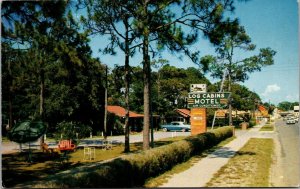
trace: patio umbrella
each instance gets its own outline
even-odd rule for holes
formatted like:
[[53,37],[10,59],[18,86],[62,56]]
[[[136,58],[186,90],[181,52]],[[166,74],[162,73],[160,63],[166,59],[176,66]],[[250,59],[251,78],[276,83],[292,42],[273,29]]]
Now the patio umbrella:
[[35,141],[40,137],[46,132],[46,126],[43,122],[39,121],[25,121],[15,125],[8,133],[8,137],[10,140],[21,144],[29,142],[29,146],[28,159],[29,162],[32,162],[31,157],[30,142]]
[[15,125],[8,133],[8,138],[12,141],[19,143],[25,143],[35,141],[40,137],[46,132],[46,126],[43,122],[39,121],[25,121]]

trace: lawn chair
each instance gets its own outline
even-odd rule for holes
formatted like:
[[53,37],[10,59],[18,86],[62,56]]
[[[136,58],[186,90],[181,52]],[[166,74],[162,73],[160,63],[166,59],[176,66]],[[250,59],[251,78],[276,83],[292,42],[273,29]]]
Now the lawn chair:
[[95,147],[84,147],[84,160],[92,160],[93,159],[94,161],[95,157]]
[[44,143],[42,145],[42,151],[48,153],[52,154],[54,151],[54,149],[50,148],[49,148],[48,144]]
[[68,151],[74,151],[74,150],[76,147],[74,143],[73,145],[71,140],[61,140],[58,145],[59,152],[60,150],[61,152]]
[[58,145],[58,150],[61,152],[63,152],[63,155],[61,157],[62,164],[65,161],[67,161],[68,163],[69,157],[67,154],[68,152],[73,151],[74,151],[76,147],[74,143],[73,145],[71,140],[61,140]]

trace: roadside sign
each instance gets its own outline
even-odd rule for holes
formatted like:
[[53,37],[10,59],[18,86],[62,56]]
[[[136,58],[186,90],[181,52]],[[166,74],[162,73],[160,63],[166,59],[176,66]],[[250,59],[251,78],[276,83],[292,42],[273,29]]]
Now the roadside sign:
[[194,92],[203,93],[207,92],[207,89],[206,84],[190,84],[190,92]]
[[217,93],[219,92],[213,93],[215,92],[205,93],[194,92],[188,94],[188,107],[191,108],[223,108],[227,106],[229,97],[231,93],[229,92],[223,92]]
[[203,133],[205,133],[207,130],[206,124],[207,120],[206,112],[206,108],[192,108],[190,113],[191,133],[192,136],[195,135]]

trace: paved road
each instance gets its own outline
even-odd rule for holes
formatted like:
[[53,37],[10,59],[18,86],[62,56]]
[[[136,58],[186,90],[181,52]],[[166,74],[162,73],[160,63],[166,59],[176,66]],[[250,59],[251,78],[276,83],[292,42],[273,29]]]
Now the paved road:
[[[154,133],[154,140],[159,140],[159,139],[171,137],[176,136],[189,136],[192,134],[189,132],[163,132],[159,131]],[[130,135],[130,143],[141,142],[143,141],[143,137],[142,134],[137,134],[135,135]],[[108,137],[108,140],[116,140],[122,142],[120,143],[124,143],[125,139],[124,135],[120,136],[114,136]],[[150,139],[151,141],[151,138]]]
[[[158,140],[164,138],[179,136],[190,136],[191,133],[189,132],[163,132],[159,131],[154,133],[154,140]],[[14,142],[3,142],[1,145],[1,150],[2,154],[4,154],[16,152],[20,150],[20,145]],[[124,143],[125,139],[124,135],[120,135],[122,136],[108,136],[108,138],[107,139],[112,141],[116,143]],[[143,141],[143,137],[142,134],[137,134],[135,135],[130,135],[130,143],[141,142]],[[32,142],[31,145],[31,149],[34,149],[39,147],[38,142]],[[23,144],[22,147],[22,149],[28,149],[28,144]],[[88,138],[87,140],[99,140],[99,138],[91,138],[93,139]],[[47,144],[52,143],[47,141],[46,141]],[[56,144],[52,144],[50,145],[54,145]]]
[[283,186],[289,187],[293,187],[300,186],[300,148],[299,131],[300,123],[287,125],[284,121],[280,120],[278,120],[275,124],[279,142],[280,146],[280,150],[279,148],[280,153],[278,158],[280,158],[279,163],[281,174],[280,179],[282,179],[282,184],[284,184]]

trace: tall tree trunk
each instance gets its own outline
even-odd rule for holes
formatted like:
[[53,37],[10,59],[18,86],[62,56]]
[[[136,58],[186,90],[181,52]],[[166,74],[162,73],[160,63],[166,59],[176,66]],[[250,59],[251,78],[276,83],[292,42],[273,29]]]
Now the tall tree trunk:
[[[44,87],[45,89],[44,82],[44,70],[45,69],[41,68],[40,75],[40,118],[43,123],[44,119]],[[40,147],[42,150],[42,145],[44,142],[44,135],[42,135],[40,139]]]
[[[233,53],[234,45],[231,40],[231,45],[229,57],[229,63],[228,76],[229,74],[228,83],[228,91],[231,92],[231,90],[232,78],[231,78],[233,73],[232,72],[232,61]],[[229,126],[232,126],[233,125],[232,120],[232,94],[229,99],[229,107],[228,105],[229,111]]]
[[9,102],[9,117],[8,128],[7,128],[8,130],[12,128],[13,124],[13,105],[12,100],[13,102],[12,97],[12,93],[11,86],[8,88],[10,88],[9,91],[9,97],[8,102],[9,100],[8,104]]
[[104,113],[104,133],[103,131],[104,136],[104,140],[108,139],[107,138],[107,96],[108,86],[107,79],[107,75],[108,69],[106,64],[105,67],[105,98]]
[[[144,36],[143,41],[143,70],[144,90],[144,115],[143,136],[143,150],[147,150],[150,148],[149,143],[149,138],[150,118],[150,84],[151,70],[150,66],[149,47],[149,28],[145,27],[147,28],[143,28],[144,32],[143,33]],[[144,22],[144,26],[148,26],[148,4],[149,0],[145,0],[144,3],[144,17],[145,21]]]
[[13,99],[12,95],[13,96],[12,78],[11,67],[10,61],[8,59],[8,73],[9,71],[8,77],[9,89],[8,93],[9,91],[8,97],[9,111],[8,109],[9,113],[9,121],[8,125],[9,123],[8,129],[11,129],[13,125]]
[[144,40],[144,48],[143,46],[144,55],[143,67],[144,91],[144,116],[143,135],[143,149],[145,150],[149,149],[149,137],[150,119],[150,62],[148,52],[148,38],[147,38],[145,39]]
[[126,31],[125,48],[125,105],[126,109],[125,120],[125,145],[124,152],[128,152],[130,151],[129,136],[130,131],[129,124],[129,89],[130,85],[129,76],[129,69],[130,71],[129,60],[130,53],[129,44],[129,28],[128,23],[126,18],[124,22],[124,23]]
[[[229,126],[230,126],[234,125],[232,123],[232,98],[230,95],[229,102],[229,107],[228,105],[229,109]],[[231,92],[231,76],[229,73],[228,84],[228,91]]]

